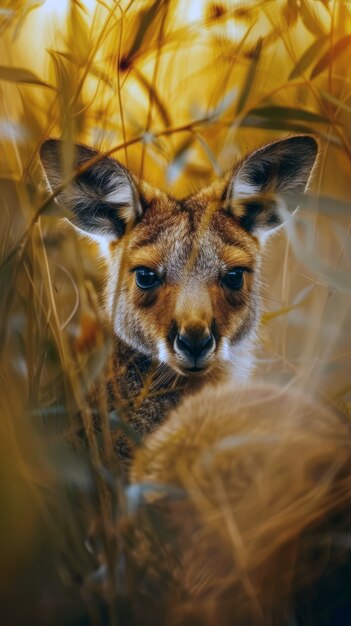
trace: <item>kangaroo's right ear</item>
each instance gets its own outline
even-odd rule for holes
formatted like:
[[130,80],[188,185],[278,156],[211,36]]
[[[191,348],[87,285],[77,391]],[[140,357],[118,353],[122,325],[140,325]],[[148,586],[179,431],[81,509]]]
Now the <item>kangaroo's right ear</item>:
[[[126,230],[127,225],[133,225],[141,215],[142,211],[137,191],[132,176],[125,167],[112,158],[92,149],[82,145],[75,145],[74,166],[77,171],[77,176],[70,182],[65,185],[62,152],[62,142],[54,139],[48,139],[40,147],[40,157],[50,189],[54,193],[60,189],[55,199],[60,204],[72,212],[72,222],[76,227],[92,237],[102,237],[112,240],[120,238]],[[92,165],[84,168],[90,160]],[[79,171],[83,166],[83,172]]]
[[251,154],[238,166],[231,179],[227,192],[227,199],[230,212],[244,229],[259,237],[263,240],[283,223],[284,218],[281,214],[281,208],[288,208],[292,213],[299,202],[287,204],[286,199],[304,193],[317,157],[318,149],[318,144],[315,138],[309,135],[297,135],[284,138],[262,147]]

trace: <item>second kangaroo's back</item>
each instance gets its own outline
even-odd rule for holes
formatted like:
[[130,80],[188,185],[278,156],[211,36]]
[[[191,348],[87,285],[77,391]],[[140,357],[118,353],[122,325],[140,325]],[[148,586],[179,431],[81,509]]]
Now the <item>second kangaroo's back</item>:
[[285,391],[276,386],[255,383],[234,392],[230,385],[208,388],[185,401],[156,433],[150,436],[136,457],[132,471],[132,482],[144,489],[145,504],[131,522],[130,535],[134,541],[131,568],[135,576],[135,624],[151,624],[154,618],[160,626],[260,626],[286,626],[294,623],[300,611],[301,624],[322,625],[339,621],[323,621],[335,605],[347,606],[351,616],[351,597],[346,568],[343,581],[337,580],[350,547],[345,539],[351,520],[351,457],[350,426],[329,410],[295,391]]

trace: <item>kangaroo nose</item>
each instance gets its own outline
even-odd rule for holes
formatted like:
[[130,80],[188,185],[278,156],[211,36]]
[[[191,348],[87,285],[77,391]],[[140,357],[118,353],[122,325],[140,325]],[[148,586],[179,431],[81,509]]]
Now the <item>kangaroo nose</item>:
[[178,333],[176,339],[176,347],[182,352],[189,356],[193,359],[198,359],[201,357],[205,356],[208,351],[213,347],[214,343],[214,339],[211,333],[198,337],[199,336],[183,333]]

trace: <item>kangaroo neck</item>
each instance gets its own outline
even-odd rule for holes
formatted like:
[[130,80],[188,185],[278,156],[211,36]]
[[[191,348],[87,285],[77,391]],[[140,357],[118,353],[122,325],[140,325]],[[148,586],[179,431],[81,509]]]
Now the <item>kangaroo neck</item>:
[[[108,395],[110,408],[116,411],[118,418],[134,432],[138,440],[149,434],[163,422],[169,412],[187,395],[201,389],[203,385],[209,382],[208,377],[183,377],[168,366],[160,363],[128,346],[120,339],[116,337],[113,355],[110,363],[107,381]],[[123,435],[117,446],[119,456],[123,458],[131,455],[130,442],[126,442],[126,437]]]
[[[148,433],[163,421],[165,411],[167,411],[179,401],[183,395],[199,388],[199,382],[194,379],[189,379],[178,374],[166,364],[162,364],[148,356],[142,354],[136,350],[128,346],[121,339],[116,339],[113,358],[114,382],[114,390],[118,395],[124,420],[132,425],[141,433]],[[151,407],[155,408],[151,412]]]

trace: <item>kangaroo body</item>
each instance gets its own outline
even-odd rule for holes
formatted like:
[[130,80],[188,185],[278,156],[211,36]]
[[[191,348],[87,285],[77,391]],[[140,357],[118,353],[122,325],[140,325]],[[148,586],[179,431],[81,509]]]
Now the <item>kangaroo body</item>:
[[50,187],[56,194],[56,201],[72,211],[72,222],[79,231],[98,241],[107,264],[104,304],[106,315],[116,337],[115,349],[108,384],[111,403],[116,406],[124,420],[136,427],[140,434],[149,433],[181,399],[207,384],[230,379],[238,386],[251,372],[253,347],[256,341],[260,309],[260,263],[265,238],[282,224],[281,208],[295,209],[285,202],[286,195],[304,193],[317,153],[317,142],[310,136],[294,136],[261,148],[233,167],[222,177],[196,193],[180,200],[139,180],[122,165],[113,159],[84,146],[76,146],[74,180],[64,186],[64,168],[59,141],[49,139],[41,146],[41,157]]
[[350,622],[351,609],[349,544],[341,539],[349,532],[351,517],[351,463],[350,424],[298,391],[281,389],[277,386],[251,383],[236,391],[229,385],[209,386],[186,400],[170,415],[166,423],[147,439],[136,455],[131,472],[134,488],[144,494],[143,505],[130,521],[128,536],[130,567],[134,577],[132,604],[135,610],[135,626],[157,623],[161,626],[218,626],[286,626],[296,623],[316,626]]

